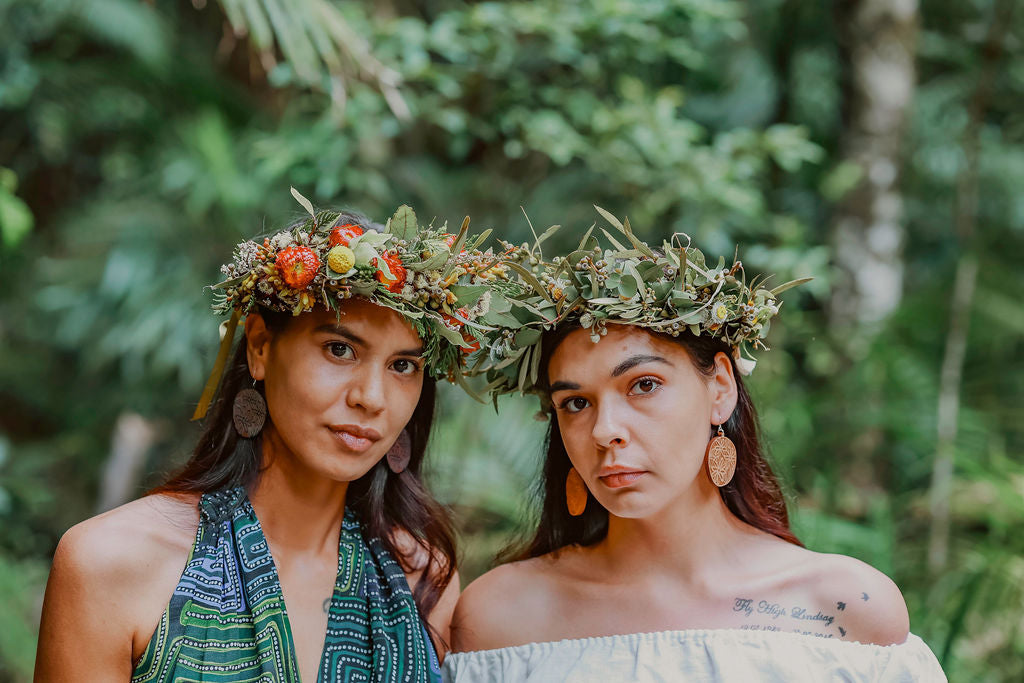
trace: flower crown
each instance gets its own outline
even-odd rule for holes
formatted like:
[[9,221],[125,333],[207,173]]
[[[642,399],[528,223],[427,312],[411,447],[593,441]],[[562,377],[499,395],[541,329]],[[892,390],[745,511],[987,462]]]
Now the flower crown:
[[751,349],[768,349],[764,342],[772,318],[780,311],[779,293],[812,279],[803,277],[769,289],[763,287],[768,277],[746,281],[742,263],[735,259],[729,267],[722,257],[714,267],[708,265],[703,252],[689,245],[689,237],[679,232],[655,250],[634,235],[627,219],[621,221],[600,207],[594,207],[622,236],[618,239],[606,229],[600,228],[611,247],[603,249],[591,226],[574,252],[545,261],[540,254],[540,243],[559,228],[549,228],[534,244],[508,250],[521,286],[516,309],[527,313],[506,320],[500,328],[487,333],[488,362],[477,374],[487,375],[487,389],[493,397],[506,393],[537,393],[540,369],[542,332],[572,321],[588,331],[596,343],[607,331],[607,324],[628,324],[675,336],[685,333],[719,338],[732,348],[738,371],[749,375],[756,361],[750,355]]
[[336,211],[315,211],[311,203],[292,187],[291,192],[310,216],[260,242],[248,239],[236,246],[232,261],[221,268],[227,279],[215,285],[214,311],[221,314],[231,312],[216,363],[193,419],[204,416],[224,368],[235,329],[243,315],[260,307],[298,315],[319,305],[334,311],[347,299],[358,296],[393,310],[407,318],[424,343],[424,364],[430,376],[461,382],[466,359],[479,350],[486,326],[475,321],[489,310],[490,290],[509,272],[501,261],[504,256],[478,250],[492,231],[468,238],[469,217],[465,218],[457,235],[447,232],[447,224],[420,226],[411,207],[402,205],[383,227]]

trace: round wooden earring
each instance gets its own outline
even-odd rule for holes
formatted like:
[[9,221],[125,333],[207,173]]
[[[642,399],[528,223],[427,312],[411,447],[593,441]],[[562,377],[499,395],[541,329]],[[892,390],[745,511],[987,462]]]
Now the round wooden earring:
[[580,474],[573,468],[571,468],[567,477],[565,486],[567,507],[571,516],[581,516],[585,510],[588,500],[588,494],[586,486]]
[[267,405],[262,395],[255,388],[245,388],[238,392],[232,406],[232,417],[235,428],[239,435],[245,438],[252,438],[258,435],[264,426],[267,415]]
[[722,426],[718,425],[718,434],[708,442],[706,453],[707,469],[711,480],[718,487],[723,487],[731,481],[735,473],[737,458],[736,448],[732,440],[725,436]]
[[407,431],[403,429],[399,436],[391,447],[387,453],[387,462],[389,467],[394,473],[398,474],[404,471],[407,467],[411,458],[411,438]]

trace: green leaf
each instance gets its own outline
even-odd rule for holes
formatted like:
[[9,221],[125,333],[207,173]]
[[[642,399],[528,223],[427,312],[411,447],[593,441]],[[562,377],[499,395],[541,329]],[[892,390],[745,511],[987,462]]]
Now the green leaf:
[[423,261],[407,264],[404,266],[409,270],[419,272],[438,269],[445,265],[449,260],[451,256],[446,245],[442,243],[439,247],[434,246],[435,250],[431,256]]
[[0,188],[0,232],[4,246],[11,248],[15,247],[31,232],[34,222],[33,214],[27,205],[18,197],[8,192],[4,188]]
[[611,224],[625,234],[625,229],[623,225],[614,215],[602,208],[594,204],[594,207],[602,217],[603,217]]
[[[626,247],[620,243],[606,230],[602,228],[602,232],[613,246],[620,253],[627,251]],[[616,254],[615,258],[616,257],[623,258]]]
[[638,288],[638,283],[634,276],[629,274],[624,274],[621,278],[618,290],[621,296],[631,298],[637,294]]
[[776,287],[771,290],[771,295],[776,297],[781,293],[787,290],[813,280],[813,277],[804,277],[806,278],[801,278],[790,281]]
[[469,345],[462,337],[460,333],[447,327],[443,322],[432,317],[430,320],[434,330],[448,341],[460,347],[468,347]]
[[654,252],[644,243],[635,236],[632,231],[627,217],[624,221],[623,226],[624,231],[627,236],[636,249],[640,250],[643,254],[649,257],[654,257]]
[[547,239],[556,233],[560,229],[560,225],[556,224],[551,226],[544,231],[540,236],[536,238],[535,247],[539,252],[540,245]]
[[492,229],[488,228],[473,240],[471,244],[467,248],[470,250],[478,250],[485,243],[492,233]]
[[506,266],[518,273],[536,292],[546,300],[550,301],[549,294],[541,283],[534,275],[534,274],[520,264],[511,262],[507,262]]
[[316,214],[310,201],[307,199],[293,187],[290,187],[291,194],[302,207],[315,219]]
[[[448,288],[456,298],[460,306],[469,306],[477,302],[482,295],[490,288],[485,285],[453,285]],[[492,298],[492,309],[494,299]]]
[[[451,253],[456,255],[460,253],[465,243],[470,222],[470,217],[466,216],[463,221],[458,235],[451,248]],[[455,269],[455,261],[450,259],[442,274],[446,277]]]
[[584,235],[579,244],[576,251],[584,250],[586,248],[588,241],[591,237],[593,231],[596,226],[596,223],[590,226],[590,227]]
[[522,328],[515,334],[514,341],[517,346],[522,347],[529,346],[535,343],[540,339],[542,334],[541,330],[534,328]]
[[411,242],[418,236],[418,226],[415,214],[411,207],[403,204],[396,211],[389,221],[388,224],[389,231],[399,239]]

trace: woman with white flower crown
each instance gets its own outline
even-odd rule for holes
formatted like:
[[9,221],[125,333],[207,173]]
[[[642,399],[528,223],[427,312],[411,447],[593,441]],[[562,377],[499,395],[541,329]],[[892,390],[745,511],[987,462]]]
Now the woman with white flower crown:
[[673,240],[655,250],[634,236],[629,225],[601,212],[622,234],[604,251],[588,233],[576,251],[530,270],[535,254],[521,254],[522,290],[512,303],[527,322],[494,332],[489,378],[496,393],[516,391],[538,393],[551,422],[540,485],[542,504],[535,533],[514,558],[473,582],[460,597],[452,624],[454,652],[445,659],[444,678],[455,683],[499,681],[783,681],[790,683],[833,681],[945,681],[931,650],[909,631],[907,608],[898,588],[884,574],[850,557],[821,554],[805,549],[790,529],[783,495],[764,455],[753,403],[739,375],[753,367],[746,347],[761,348],[781,292],[799,281],[770,289],[745,279],[740,262],[709,267],[700,251]]
[[[348,212],[318,211],[292,190],[310,216],[262,241],[243,241],[226,267],[214,310],[231,314],[215,367],[195,414],[197,418],[212,410],[191,459],[171,479],[145,497],[77,525],[64,535],[56,552],[43,610],[35,681],[263,681],[269,683],[360,681],[436,682],[458,588],[453,535],[447,514],[422,485],[420,473],[434,412],[435,378],[459,379],[473,353],[490,286],[499,274],[492,255],[478,250],[482,238],[467,242],[468,218],[457,236],[417,222],[411,209],[402,206],[385,227]],[[231,354],[232,339],[243,315],[244,334]]]

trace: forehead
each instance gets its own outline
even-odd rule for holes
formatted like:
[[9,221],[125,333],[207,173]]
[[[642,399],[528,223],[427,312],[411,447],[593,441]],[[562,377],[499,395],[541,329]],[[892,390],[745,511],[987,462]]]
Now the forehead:
[[415,348],[423,343],[407,319],[395,311],[360,298],[354,298],[345,301],[336,313],[319,307],[312,311],[298,316],[297,332],[312,333],[322,326],[338,324],[368,342],[376,346],[386,345],[404,349]]
[[661,356],[677,367],[689,366],[688,357],[685,350],[681,345],[650,333],[642,328],[630,325],[608,324],[607,333],[596,344],[591,340],[589,330],[579,329],[568,334],[552,354],[548,368],[550,382],[564,380],[579,383],[591,378],[606,378],[620,362],[637,355]]

